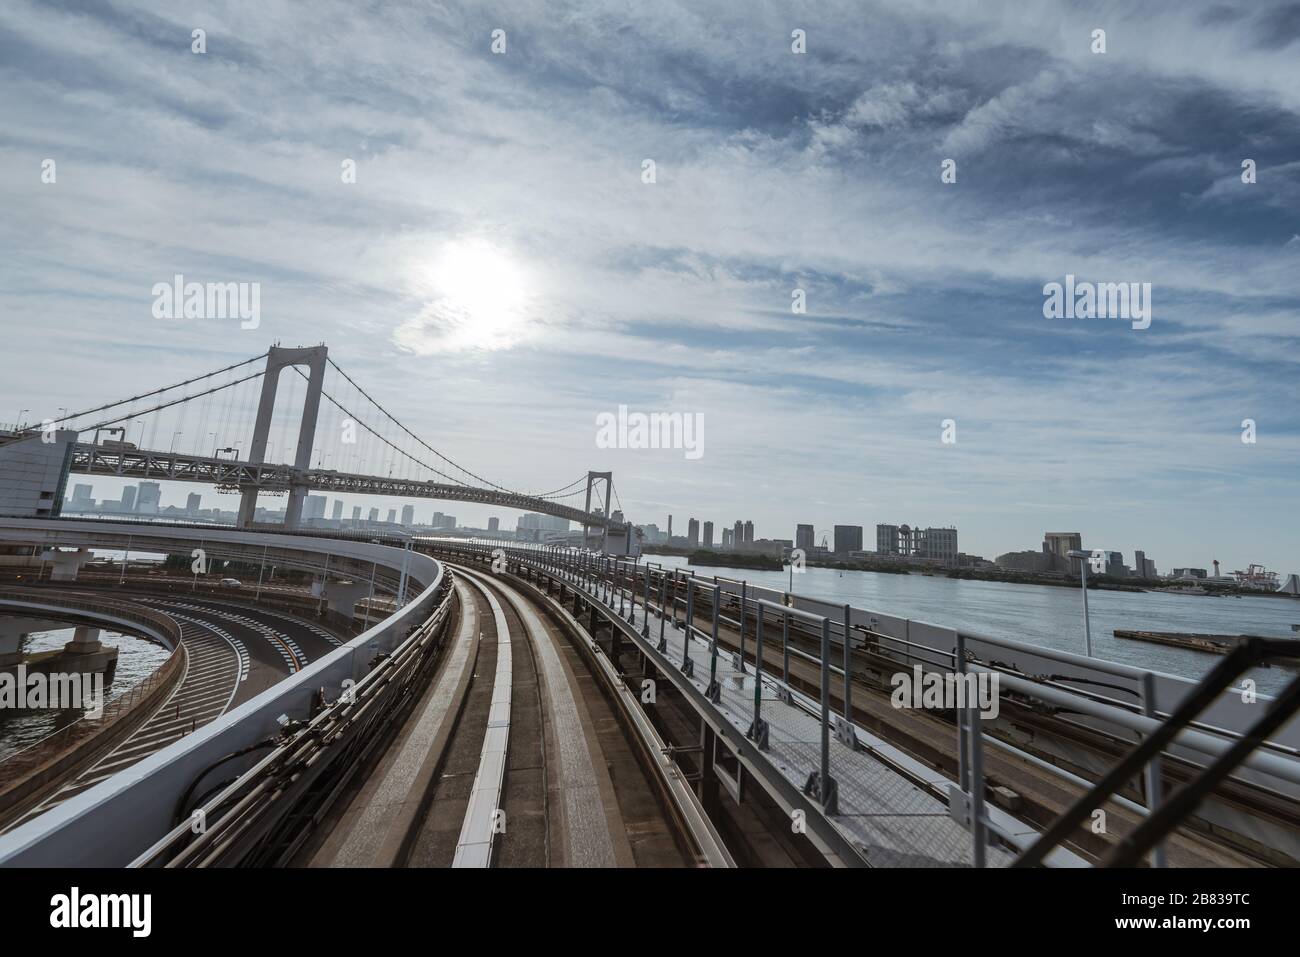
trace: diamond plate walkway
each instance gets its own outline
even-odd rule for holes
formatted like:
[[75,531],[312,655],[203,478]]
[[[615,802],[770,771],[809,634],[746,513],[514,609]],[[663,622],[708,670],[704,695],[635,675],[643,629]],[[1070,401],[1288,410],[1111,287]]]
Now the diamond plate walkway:
[[[836,715],[831,713],[830,774],[838,786],[838,808],[826,818],[858,851],[871,867],[960,867],[974,864],[972,833],[950,815],[948,803],[933,792],[947,793],[952,781],[860,727],[854,728],[858,745],[855,750],[834,736]],[[767,725],[767,746],[762,751],[772,767],[797,789],[804,790],[810,775],[820,769],[821,727],[819,702],[784,685],[778,677],[763,673],[760,712]],[[604,588],[561,573],[570,587],[575,587],[629,623],[642,638],[643,649],[662,671],[684,672],[684,651],[692,662],[684,678],[707,697],[711,660],[710,641],[696,624],[690,643],[686,642],[685,629],[671,619],[662,621],[652,609],[648,624],[643,606],[621,606],[616,594],[609,604],[603,600]],[[719,648],[716,670],[720,690],[715,708],[740,735],[745,736],[753,724],[755,677],[752,666]],[[988,803],[983,811],[991,830],[1016,844],[1032,839],[1038,832]],[[986,866],[1007,866],[1013,858],[1007,848],[993,841],[987,848]],[[1046,863],[1052,866],[1087,866],[1077,855],[1064,851]]]

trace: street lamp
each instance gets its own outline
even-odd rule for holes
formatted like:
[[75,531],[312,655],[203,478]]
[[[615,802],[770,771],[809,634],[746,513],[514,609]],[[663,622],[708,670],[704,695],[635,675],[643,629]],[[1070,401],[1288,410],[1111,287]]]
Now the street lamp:
[[1081,579],[1083,598],[1083,605],[1085,628],[1085,641],[1086,653],[1088,657],[1092,656],[1087,590],[1087,573],[1088,563],[1091,558],[1091,553],[1087,551],[1072,550],[1067,553],[1068,558],[1080,559]]

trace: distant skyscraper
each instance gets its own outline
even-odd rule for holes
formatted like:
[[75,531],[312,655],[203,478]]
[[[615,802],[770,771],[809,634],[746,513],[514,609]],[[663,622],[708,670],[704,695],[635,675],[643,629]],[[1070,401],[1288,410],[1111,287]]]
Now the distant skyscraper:
[[341,499],[335,499],[332,512],[332,518],[335,520],[341,520],[343,512],[344,504]]
[[838,554],[846,554],[851,551],[861,551],[863,539],[863,526],[834,525],[834,551]]
[[668,516],[667,529],[667,538],[671,540],[672,534],[673,517],[671,514]]
[[197,493],[190,493],[187,497],[186,511],[190,514],[196,513],[200,510],[201,504],[201,494]]
[[75,484],[71,500],[74,507],[79,508],[88,508],[93,506],[94,502],[92,495],[92,486],[88,484]]
[[409,527],[414,525],[414,505],[405,505],[402,509],[402,515],[401,524],[405,527]]
[[813,525],[803,524],[797,525],[796,540],[796,547],[805,551],[805,553],[810,552],[814,548],[815,531]]
[[368,515],[368,520],[371,522],[377,522],[379,517],[379,508],[370,508]]
[[137,512],[144,514],[157,514],[159,510],[161,492],[159,482],[140,482],[137,498]]
[[752,543],[754,539],[754,524],[752,520],[747,520],[744,524],[744,541],[747,543]]
[[134,511],[136,506],[137,487],[133,486],[129,486],[122,489],[121,504],[122,511]]
[[744,522],[738,519],[734,524],[732,541],[733,547],[738,548],[744,541]]
[[359,522],[361,517],[361,511],[362,511],[360,506],[354,506],[352,510],[352,520],[355,522]]
[[390,524],[396,524],[396,519],[397,513],[395,507],[388,510],[386,522]]
[[690,518],[688,522],[688,541],[693,548],[699,546],[699,537],[700,525],[698,520],[694,518]]
[[705,548],[713,548],[713,531],[714,527],[712,521],[706,521],[703,525],[703,544]]
[[722,530],[722,536],[721,547],[724,549],[729,549],[733,548],[734,538],[734,534],[733,529],[724,527]]
[[324,518],[327,502],[327,498],[322,495],[309,495],[304,508],[302,517],[305,519],[320,519]]
[[498,517],[490,517],[488,521],[488,531],[495,532],[499,531],[500,521]]

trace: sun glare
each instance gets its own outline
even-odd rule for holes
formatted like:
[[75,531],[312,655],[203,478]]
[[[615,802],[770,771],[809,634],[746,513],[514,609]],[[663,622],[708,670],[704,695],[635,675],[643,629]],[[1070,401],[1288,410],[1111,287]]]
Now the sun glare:
[[526,306],[530,289],[527,273],[508,252],[486,241],[476,239],[454,242],[445,247],[433,262],[429,276],[436,299],[434,309],[449,339],[458,347],[495,349],[507,347],[517,340],[527,319]]

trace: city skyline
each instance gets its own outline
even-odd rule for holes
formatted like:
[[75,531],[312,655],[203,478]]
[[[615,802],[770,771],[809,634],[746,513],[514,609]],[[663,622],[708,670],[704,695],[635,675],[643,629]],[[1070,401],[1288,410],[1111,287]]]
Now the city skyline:
[[[1097,547],[1147,551],[1161,566],[1262,563],[1283,573],[1299,569],[1300,520],[1288,504],[1300,455],[1295,369],[1300,312],[1297,28],[1282,7],[1084,11],[1071,4],[820,8],[708,5],[708,27],[691,6],[640,12],[596,4],[590,23],[514,10],[501,24],[471,6],[447,5],[433,29],[423,7],[401,4],[346,30],[350,5],[325,3],[304,23],[273,2],[252,16],[217,3],[204,57],[190,52],[188,14],[18,2],[0,12],[9,110],[0,153],[1,245],[16,282],[0,287],[6,354],[0,417],[36,420],[134,392],[144,370],[167,369],[169,381],[260,353],[271,342],[324,342],[423,436],[508,488],[556,487],[578,467],[613,470],[627,517],[641,524],[692,513],[722,529],[736,511],[784,539],[809,520],[819,529],[911,516],[961,529],[963,551],[990,556],[1035,545],[1046,528],[1079,529]],[[1045,317],[1043,289],[1068,278],[1152,284],[1150,327]],[[155,317],[151,289],[176,277],[261,284],[259,323]],[[704,417],[703,452],[599,445],[598,420],[622,408]],[[464,522],[485,525],[490,510],[456,506]],[[502,56],[488,47],[498,25],[514,39]],[[792,28],[807,31],[807,54],[791,54]],[[1111,40],[1104,56],[1089,50],[1099,24]],[[624,33],[596,28],[606,17],[627,18]],[[1244,159],[1257,164],[1256,182],[1242,182]],[[42,182],[44,161],[57,162],[57,181]],[[31,334],[59,316],[58,336]]]

